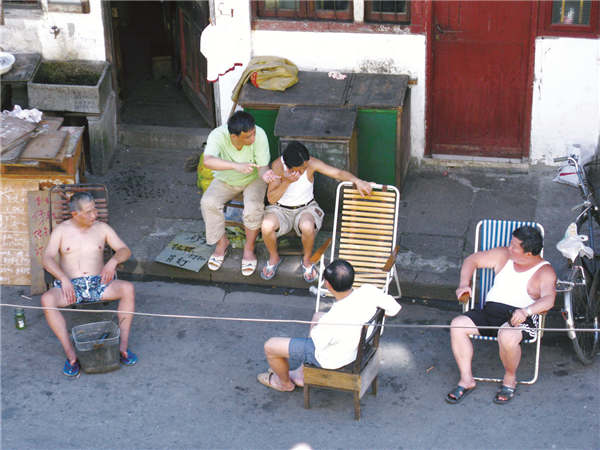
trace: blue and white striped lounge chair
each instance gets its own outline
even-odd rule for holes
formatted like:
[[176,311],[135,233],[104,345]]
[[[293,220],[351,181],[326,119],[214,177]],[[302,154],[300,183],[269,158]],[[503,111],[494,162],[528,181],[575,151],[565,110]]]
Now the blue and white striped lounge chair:
[[[544,237],[544,230],[541,224],[530,221],[517,221],[493,219],[485,219],[478,222],[475,237],[475,252],[488,250],[496,247],[509,246],[513,231],[522,226],[531,226],[537,228]],[[490,268],[476,270],[473,276],[472,285],[472,296],[469,302],[463,305],[463,312],[477,308],[483,308],[487,294],[493,283],[495,275],[494,270]],[[532,384],[536,382],[538,377],[541,341],[545,319],[545,314],[540,314],[539,319],[539,331],[536,338],[523,340],[522,343],[535,344],[536,348],[534,371],[533,376],[530,380],[517,382],[524,384]],[[498,342],[496,337],[472,335],[471,339]],[[474,377],[477,381],[502,382],[501,378],[492,378]],[[543,256],[543,249],[541,255]]]

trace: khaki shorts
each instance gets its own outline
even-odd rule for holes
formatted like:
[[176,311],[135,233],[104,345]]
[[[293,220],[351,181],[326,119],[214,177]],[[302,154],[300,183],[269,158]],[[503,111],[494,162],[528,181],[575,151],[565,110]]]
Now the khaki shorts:
[[277,237],[284,235],[291,231],[293,229],[299,237],[301,233],[299,229],[299,221],[303,213],[308,213],[313,217],[315,224],[315,228],[318,232],[322,225],[324,215],[323,211],[315,201],[313,201],[305,206],[295,209],[291,209],[276,205],[270,205],[266,207],[265,214],[270,213],[274,214],[277,218],[279,222],[279,228],[276,234]]

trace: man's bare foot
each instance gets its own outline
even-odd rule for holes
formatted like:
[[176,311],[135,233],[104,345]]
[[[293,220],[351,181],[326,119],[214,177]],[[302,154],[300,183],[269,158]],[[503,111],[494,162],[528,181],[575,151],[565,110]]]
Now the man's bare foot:
[[227,238],[225,234],[217,243],[213,255],[219,257],[224,255],[226,250],[230,244],[230,242]]

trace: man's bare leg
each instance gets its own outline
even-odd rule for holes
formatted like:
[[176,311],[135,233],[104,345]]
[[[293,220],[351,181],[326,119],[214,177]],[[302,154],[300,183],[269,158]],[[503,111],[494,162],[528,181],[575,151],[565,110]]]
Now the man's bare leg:
[[314,219],[309,213],[304,213],[301,217],[299,221],[298,226],[301,232],[301,238],[303,249],[303,263],[305,267],[309,267],[311,264],[310,259],[312,255],[316,232]]
[[[48,324],[60,342],[63,348],[67,358],[71,365],[75,363],[77,359],[75,351],[71,343],[70,337],[67,330],[66,322],[61,312],[56,310],[45,309],[44,314]],[[63,296],[61,289],[57,288],[52,288],[42,295],[41,300],[41,305],[44,307],[54,308],[67,306],[67,304]]]
[[521,348],[520,343],[522,339],[522,329],[509,327],[507,324],[504,324],[498,333],[499,352],[501,360],[505,369],[505,373],[503,379],[503,385],[514,388],[517,383],[517,378],[516,374],[521,358]]
[[278,263],[280,259],[278,252],[276,232],[279,228],[280,225],[277,216],[271,213],[265,214],[261,228],[263,241],[269,253],[269,264],[273,265]]
[[452,351],[460,373],[460,378],[458,385],[468,389],[475,387],[476,383],[473,377],[472,372],[473,345],[468,335],[478,335],[479,332],[471,319],[466,316],[462,315],[452,319],[450,332]]
[[291,380],[289,374],[289,346],[290,338],[274,337],[266,341],[264,345],[264,349],[267,361],[274,374],[271,378],[271,383],[285,390],[293,390],[294,384]]
[[222,256],[224,255],[226,250],[230,243],[230,242],[227,237],[226,232],[224,232],[221,238],[217,241],[214,253],[212,253],[216,256]]
[[245,243],[243,254],[243,259],[251,261],[252,260],[256,260],[255,251],[254,251],[256,239],[261,229],[252,230],[246,227],[245,228],[245,234],[246,238]]
[[[299,367],[293,370],[289,371],[289,376],[293,383],[302,388],[304,384],[303,365],[300,365]],[[326,312],[315,312],[312,317],[311,321],[310,330],[316,325],[319,320]]]
[[135,290],[133,284],[127,281],[119,280],[115,280],[109,284],[104,293],[101,300],[115,300],[119,299],[118,313],[118,317],[120,332],[120,354],[127,358],[128,342],[129,336],[133,318],[133,314],[128,314],[135,311]]

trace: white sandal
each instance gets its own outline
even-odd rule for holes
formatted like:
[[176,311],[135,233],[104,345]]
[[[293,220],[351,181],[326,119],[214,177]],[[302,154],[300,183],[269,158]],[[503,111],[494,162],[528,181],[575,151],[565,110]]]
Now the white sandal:
[[241,270],[242,275],[245,276],[251,276],[255,271],[257,267],[258,261],[256,260],[246,260],[242,259]]
[[227,253],[227,249],[224,254],[220,256],[217,256],[213,254],[210,257],[207,264],[210,271],[215,271],[219,270],[222,266]]

